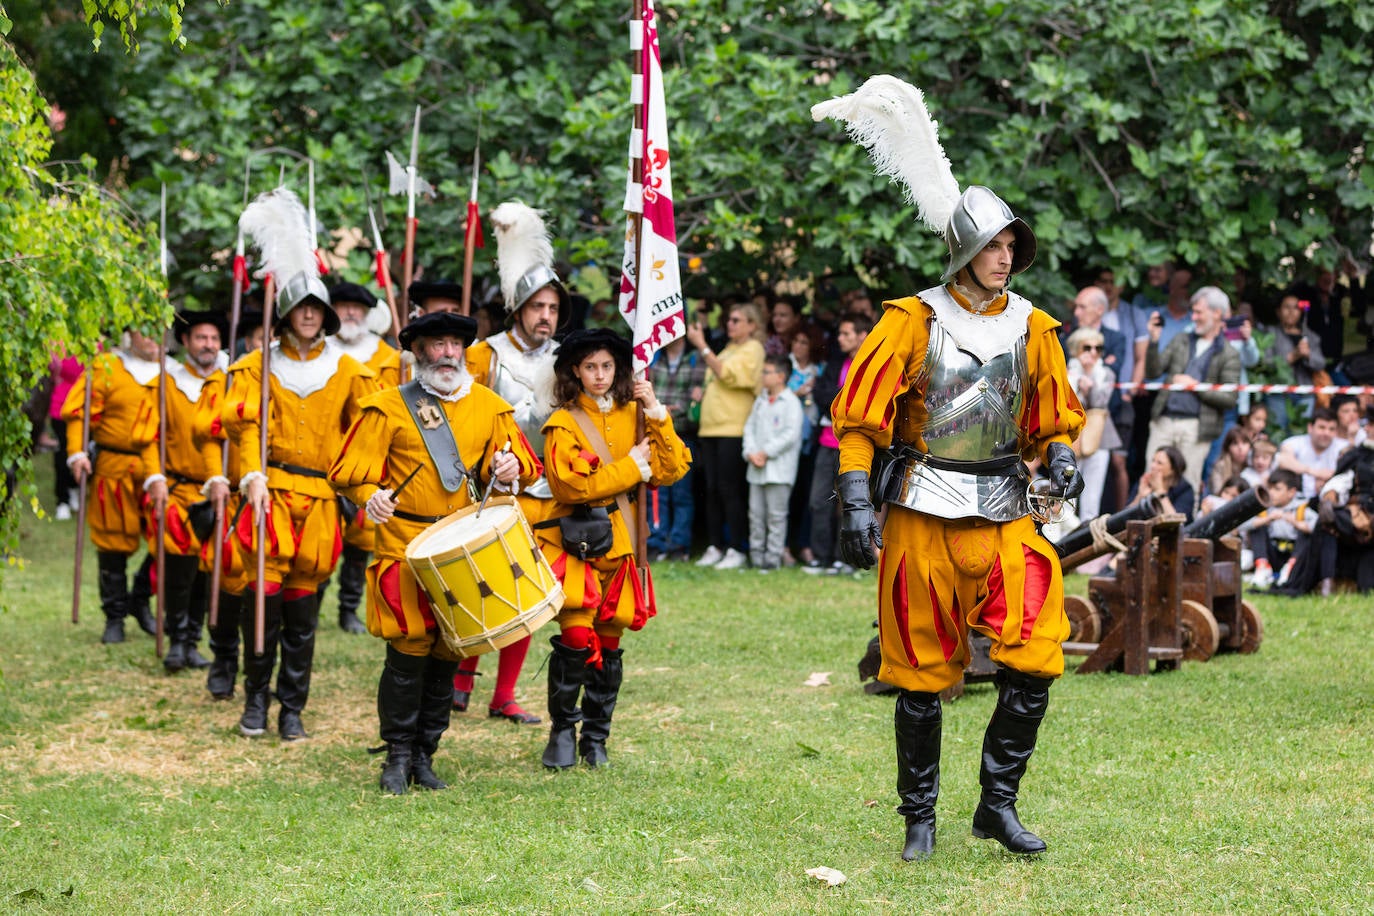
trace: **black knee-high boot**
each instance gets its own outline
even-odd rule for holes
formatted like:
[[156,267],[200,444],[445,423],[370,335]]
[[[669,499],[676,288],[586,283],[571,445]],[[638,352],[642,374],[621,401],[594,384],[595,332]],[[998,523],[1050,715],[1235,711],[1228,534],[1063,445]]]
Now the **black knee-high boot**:
[[187,627],[184,640],[187,667],[198,669],[209,668],[210,662],[197,650],[208,612],[210,583],[210,575],[199,569],[199,563],[192,581],[191,596],[188,608]]
[[602,649],[602,668],[588,668],[583,694],[581,735],[579,741],[579,753],[589,766],[596,767],[607,765],[608,761],[605,743],[609,736],[612,719],[623,678],[623,649]]
[[279,735],[284,740],[296,740],[310,737],[302,725],[301,714],[308,700],[318,617],[318,598],[315,592],[282,604],[281,663],[278,674],[276,695],[280,704],[279,719]]
[[1021,854],[1044,853],[1047,844],[1020,824],[1015,807],[1020,782],[1035,748],[1038,730],[1047,709],[1049,688],[1053,681],[1002,668],[995,676],[1000,690],[996,707],[985,734],[980,779],[982,790],[980,801],[973,818],[972,834],[978,838],[994,838],[1011,852]]
[[574,649],[565,645],[558,635],[549,639],[554,651],[549,662],[548,689],[548,704],[552,725],[549,739],[541,760],[546,767],[564,769],[575,766],[577,761],[576,727],[582,716],[582,711],[578,706],[579,695],[589,675],[587,661],[591,653],[590,648]]
[[219,595],[219,603],[216,625],[209,629],[209,644],[213,657],[207,676],[207,688],[216,700],[227,700],[233,696],[238,669],[240,608],[241,600],[240,596],[221,591]]
[[894,715],[897,757],[897,790],[901,800],[897,812],[905,817],[906,831],[902,859],[909,861],[929,858],[935,846],[935,809],[939,788],[939,769],[941,748],[942,712],[939,694],[901,690],[897,696]]
[[418,722],[410,769],[410,781],[421,788],[437,790],[449,787],[434,774],[431,761],[442,736],[449,726],[452,709],[452,684],[459,662],[429,656],[424,671]]
[[150,609],[150,603],[153,593],[151,578],[152,570],[155,560],[155,547],[153,552],[148,553],[133,576],[128,595],[127,614],[135,619],[140,628],[150,636],[156,634],[156,621]]
[[377,704],[381,737],[387,747],[387,756],[380,779],[380,789],[394,795],[405,795],[411,778],[412,763],[424,688],[424,676],[427,663],[427,657],[405,655],[388,644],[385,665],[379,681]]
[[338,589],[339,625],[345,632],[357,634],[367,633],[366,627],[357,615],[366,586],[366,571],[370,555],[367,551],[350,545],[345,545],[338,566]]
[[275,664],[281,629],[282,607],[282,592],[266,595],[264,605],[263,654],[255,654],[255,591],[249,588],[242,596],[241,616],[244,652],[244,670],[245,708],[239,726],[242,734],[251,738],[265,733],[270,697],[271,679]]
[[106,624],[100,641],[107,644],[120,643],[125,641],[124,620],[128,602],[128,585],[126,576],[127,554],[100,551],[97,555],[98,565],[98,585],[102,609]]
[[170,672],[177,672],[188,666],[186,648],[190,633],[190,607],[194,582],[199,566],[199,557],[176,555],[169,553],[164,558],[164,585],[163,630],[168,640],[168,650],[163,659],[163,667]]

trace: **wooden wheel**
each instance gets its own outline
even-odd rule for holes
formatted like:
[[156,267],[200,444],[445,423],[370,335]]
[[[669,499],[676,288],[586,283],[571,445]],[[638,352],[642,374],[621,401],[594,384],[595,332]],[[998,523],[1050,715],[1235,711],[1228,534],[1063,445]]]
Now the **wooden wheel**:
[[1065,610],[1071,626],[1070,641],[1088,643],[1100,642],[1102,634],[1102,618],[1094,604],[1086,598],[1078,596],[1066,596],[1064,600]]
[[1209,608],[1199,602],[1191,600],[1181,601],[1180,614],[1184,659],[1196,661],[1208,661],[1216,652],[1220,642],[1220,631],[1216,620]]
[[1256,652],[1259,648],[1263,638],[1263,623],[1258,611],[1249,601],[1242,601],[1240,605],[1241,609],[1240,619],[1242,630],[1241,640],[1237,651],[1242,654],[1250,654]]

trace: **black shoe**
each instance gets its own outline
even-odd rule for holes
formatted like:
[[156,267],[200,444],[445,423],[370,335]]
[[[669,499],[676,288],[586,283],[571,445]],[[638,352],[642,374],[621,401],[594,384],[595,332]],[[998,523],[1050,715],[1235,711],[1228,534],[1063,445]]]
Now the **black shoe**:
[[267,724],[267,714],[271,696],[266,691],[248,693],[245,700],[245,708],[240,720],[239,727],[240,733],[246,737],[257,737],[265,733]]
[[187,667],[188,662],[185,645],[179,642],[172,642],[162,662],[163,666],[168,672],[176,673]]
[[503,704],[498,708],[489,708],[489,718],[501,718],[516,724],[527,725],[536,725],[542,722],[541,718],[523,710],[514,699]]
[[412,765],[412,749],[410,745],[397,743],[387,745],[387,757],[384,764],[379,784],[382,791],[398,796],[406,794],[410,780]]
[[282,741],[293,741],[311,738],[304,728],[299,711],[283,710],[279,714],[279,735]]
[[340,610],[339,615],[339,626],[344,632],[352,634],[364,634],[368,632],[366,626],[352,610]]
[[410,783],[424,789],[433,790],[442,790],[448,788],[448,784],[439,779],[433,770],[430,755],[422,751],[415,751],[411,760],[409,776]]
[[123,618],[106,618],[105,626],[101,639],[101,644],[113,644],[122,643],[126,640]]
[[211,662],[198,652],[197,647],[193,644],[185,644],[185,655],[186,667],[197,669],[204,669],[210,667]]
[[129,614],[136,622],[141,630],[150,636],[156,636],[156,620],[149,607],[146,603],[131,602]]
[[470,698],[470,691],[465,691],[454,688],[453,694],[452,705],[453,710],[459,712],[466,712],[469,706]]

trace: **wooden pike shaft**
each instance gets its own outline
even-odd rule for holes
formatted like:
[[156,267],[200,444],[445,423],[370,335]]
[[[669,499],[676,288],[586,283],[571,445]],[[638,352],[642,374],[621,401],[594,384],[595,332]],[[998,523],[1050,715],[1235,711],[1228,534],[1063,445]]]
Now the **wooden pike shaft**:
[[[208,609],[208,625],[212,629],[218,625],[219,598],[222,573],[222,562],[224,546],[224,520],[225,504],[216,501],[214,508],[214,541],[212,547],[212,565]],[[236,352],[238,323],[240,318],[243,289],[235,274],[231,296],[229,331],[227,350],[231,364]],[[222,446],[221,475],[228,477],[229,447],[225,442]]]
[[[154,506],[156,525],[156,557],[155,566],[156,584],[155,653],[160,659],[164,654],[164,625],[166,618],[166,585],[165,540],[167,501],[170,497],[170,486],[166,497],[159,506]],[[167,396],[166,349],[164,341],[156,348],[159,368],[158,381],[158,441],[159,473],[165,472],[167,465]]]
[[[269,275],[264,285],[263,335],[261,367],[261,394],[259,420],[259,465],[265,474],[268,460],[268,428],[270,413],[270,351],[272,316],[275,312],[275,286],[273,278]],[[253,654],[261,656],[265,651],[265,552],[267,521],[270,510],[270,491],[268,504],[262,512],[257,514],[256,525],[257,548],[256,553],[254,627]]]
[[[82,580],[83,555],[86,532],[88,489],[89,481],[94,472],[94,461],[90,461],[90,470],[79,483],[79,500],[77,517],[71,622],[75,624],[79,623],[80,595]],[[90,417],[92,406],[92,389],[94,382],[94,363],[86,371],[82,425],[82,449],[84,454],[90,456]],[[59,443],[59,447],[65,447],[65,443]]]

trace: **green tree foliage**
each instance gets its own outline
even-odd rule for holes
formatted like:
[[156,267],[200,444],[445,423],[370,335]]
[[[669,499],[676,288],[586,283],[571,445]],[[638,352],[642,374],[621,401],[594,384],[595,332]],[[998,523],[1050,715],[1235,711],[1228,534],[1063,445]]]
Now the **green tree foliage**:
[[164,326],[168,311],[157,266],[157,239],[86,175],[94,163],[88,159],[77,169],[47,166],[51,140],[47,121],[48,107],[11,46],[0,39],[0,148],[6,152],[0,159],[0,313],[6,317],[0,336],[0,375],[6,386],[0,401],[0,463],[10,476],[0,483],[0,550],[9,555],[16,529],[19,490],[37,507],[28,456],[34,433],[24,404],[30,392],[48,376],[50,358],[61,351],[89,359],[102,337],[129,325]]
[[[924,88],[961,182],[990,184],[1031,221],[1041,240],[1041,260],[1021,286],[1046,300],[1070,289],[1072,274],[1103,261],[1129,276],[1142,265],[1170,256],[1195,263],[1202,274],[1226,279],[1238,267],[1271,281],[1309,251],[1331,264],[1341,243],[1363,251],[1369,240],[1374,170],[1365,160],[1364,139],[1374,133],[1372,7],[1357,0],[1127,4],[950,0],[922,5],[859,0],[797,5],[737,0],[665,0],[660,11],[682,249],[704,259],[704,273],[687,281],[695,292],[774,279],[859,271],[883,290],[908,291],[938,271],[943,245],[916,226],[908,209],[834,124],[811,124],[807,110],[814,101],[854,89],[869,73],[892,72]],[[421,205],[421,258],[453,274],[461,260],[461,220],[472,151],[481,123],[484,206],[515,196],[550,210],[563,254],[576,263],[618,260],[629,73],[623,13],[591,0],[308,3],[303,0],[241,0],[222,9],[207,3],[185,10],[186,50],[149,43],[131,63],[118,115],[139,205],[149,213],[158,179],[174,184],[179,287],[203,299],[223,298],[225,264],[250,149],[284,146],[313,156],[320,181],[320,216],[330,230],[352,239],[365,224],[362,168],[381,192],[384,148],[406,157],[412,107],[424,108],[421,171],[441,189],[440,200]],[[263,161],[251,184],[256,192],[276,183],[278,164]],[[399,248],[401,202],[391,200],[390,247]],[[366,272],[366,247],[354,251],[353,274]],[[300,188],[304,177],[293,167],[287,181]]]

